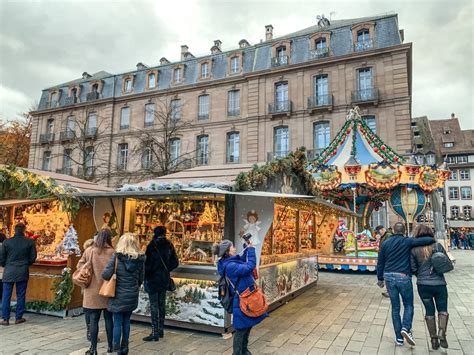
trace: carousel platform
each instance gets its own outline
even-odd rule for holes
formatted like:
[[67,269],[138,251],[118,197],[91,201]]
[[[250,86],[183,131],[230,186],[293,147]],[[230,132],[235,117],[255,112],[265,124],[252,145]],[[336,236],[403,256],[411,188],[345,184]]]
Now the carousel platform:
[[350,257],[342,255],[318,255],[319,270],[340,270],[345,271],[349,270],[358,271],[365,271],[376,272],[377,258],[361,257]]

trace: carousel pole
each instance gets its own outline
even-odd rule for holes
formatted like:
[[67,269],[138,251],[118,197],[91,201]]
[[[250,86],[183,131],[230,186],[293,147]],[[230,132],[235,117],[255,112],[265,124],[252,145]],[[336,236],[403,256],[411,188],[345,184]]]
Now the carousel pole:
[[[354,229],[355,237],[354,245],[355,251],[355,256],[357,259],[358,255],[358,244],[357,240],[358,226],[358,221],[356,215],[355,218]],[[356,201],[357,188],[356,187],[352,187],[353,195],[353,210],[355,214],[357,214]]]

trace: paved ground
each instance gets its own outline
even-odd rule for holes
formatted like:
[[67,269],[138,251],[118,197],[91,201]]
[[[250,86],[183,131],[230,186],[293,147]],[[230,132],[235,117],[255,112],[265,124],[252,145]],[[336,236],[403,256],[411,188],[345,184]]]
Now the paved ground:
[[[390,313],[390,304],[388,299],[382,297],[373,274],[361,274],[333,272],[322,272],[318,285],[286,305],[273,312],[270,317],[252,331],[250,350],[255,354],[269,353],[290,355],[305,354],[429,354],[429,342],[423,319],[422,306],[416,293],[414,332],[417,344],[415,348],[394,346]],[[52,317],[28,314],[28,322],[22,325],[0,328],[0,354],[83,354],[89,344],[85,340],[84,321],[83,317],[65,320]],[[450,324],[448,332],[449,351],[439,349],[438,353],[459,354],[474,354],[474,251],[452,251],[457,260],[455,271],[448,274]],[[131,345],[131,354],[231,354],[231,339],[225,340],[216,335],[172,329],[166,329],[165,339],[155,343],[145,343],[140,339],[150,331],[147,326],[135,322],[132,326]],[[100,352],[106,352],[102,341]],[[105,335],[101,333],[100,338],[105,339]]]

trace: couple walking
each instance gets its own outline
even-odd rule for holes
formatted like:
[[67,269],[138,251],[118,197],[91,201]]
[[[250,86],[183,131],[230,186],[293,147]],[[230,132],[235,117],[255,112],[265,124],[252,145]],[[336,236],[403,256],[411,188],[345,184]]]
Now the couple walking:
[[[405,237],[405,226],[401,223],[396,223],[393,228],[394,235],[390,236],[382,245],[378,256],[377,273],[379,287],[383,288],[385,283],[392,305],[392,320],[396,338],[394,342],[401,347],[405,341],[414,347],[415,341],[412,332],[412,325],[414,312],[413,299],[413,289],[411,275],[416,274],[418,292],[425,309],[425,319],[434,351],[440,347],[447,348],[446,331],[448,322],[447,303],[448,296],[445,278],[442,274],[438,274],[434,269],[431,257],[435,252],[440,251],[447,257],[446,252],[442,246],[435,241],[432,229],[425,225],[417,225],[412,238]],[[404,309],[403,318],[400,317],[401,306],[400,301],[400,295],[403,301]],[[438,328],[437,330],[435,314],[438,310]]]
[[[147,248],[146,255],[141,251],[137,237],[131,233],[126,233],[120,237],[115,251],[112,246],[112,235],[109,229],[104,229],[99,232],[91,246],[85,250],[84,254],[78,264],[78,270],[88,263],[92,265],[92,276],[90,284],[83,291],[83,307],[86,315],[87,337],[91,344],[86,354],[97,354],[97,349],[99,326],[99,322],[102,312],[104,316],[108,347],[107,352],[114,352],[120,354],[128,354],[129,348],[130,320],[132,313],[137,307],[140,287],[145,281],[145,289],[149,294],[152,317],[152,334],[143,340],[148,341],[156,341],[163,336],[166,291],[170,283],[169,272],[178,266],[178,260],[173,245],[166,238],[166,228],[157,226],[154,231],[154,237]],[[98,294],[104,280],[110,280],[114,274],[116,279],[115,296],[109,299]]]

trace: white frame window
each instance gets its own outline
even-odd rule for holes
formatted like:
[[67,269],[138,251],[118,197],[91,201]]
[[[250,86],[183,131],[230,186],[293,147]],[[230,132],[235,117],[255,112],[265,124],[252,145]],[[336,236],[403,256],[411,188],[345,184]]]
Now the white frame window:
[[198,96],[198,119],[201,120],[208,119],[209,117],[209,108],[210,96],[207,94],[203,95]]
[[229,163],[239,163],[240,161],[240,133],[238,132],[229,132],[228,134],[227,132],[226,149],[226,162]]
[[462,200],[471,200],[472,198],[472,191],[471,187],[462,186],[461,188],[460,186],[460,195]]
[[434,154],[427,154],[425,157],[426,161],[426,164],[431,165],[435,165],[436,163],[436,159]]
[[471,218],[472,216],[472,206],[463,206],[463,209],[462,207],[464,217]]
[[449,187],[449,191],[448,189],[449,195],[449,199],[451,200],[455,200],[459,199],[459,188],[457,187]]
[[203,78],[204,79],[209,77],[209,63],[206,62],[201,64],[201,78]]
[[451,206],[450,209],[451,218],[458,218],[459,216],[459,207],[457,206]]
[[118,145],[118,151],[117,166],[118,170],[127,170],[128,160],[128,143],[122,143]]
[[289,151],[289,131],[288,126],[282,126],[278,127],[274,127],[274,156],[277,157],[284,157],[288,155]]
[[178,138],[172,138],[169,143],[170,145],[170,160],[173,166],[179,163],[179,161],[181,154],[181,149],[180,151],[181,145],[181,140]]
[[151,89],[156,87],[156,74],[154,73],[150,73],[148,76],[148,88]]
[[228,92],[228,113],[227,111],[228,116],[239,116],[240,114],[240,90],[236,89],[237,90],[232,90]]
[[357,32],[357,42],[361,43],[362,42],[366,42],[370,40],[370,31],[367,29],[362,29]]
[[458,180],[458,170],[454,169],[451,172],[451,174],[449,178],[450,181],[454,181]]
[[174,82],[176,83],[180,83],[182,80],[182,69],[180,68],[175,68],[174,71]]
[[463,155],[461,156],[457,156],[457,159],[456,160],[458,164],[461,164],[468,163],[468,156]]
[[318,38],[315,42],[315,48],[318,49],[322,49],[327,48],[327,41],[325,37],[320,37],[322,38]]
[[314,93],[316,101],[316,105],[319,106],[329,105],[329,78],[327,74],[323,74],[321,75],[317,75],[314,79]]
[[170,116],[171,120],[177,121],[177,120],[181,119],[182,108],[181,101],[180,99],[173,99],[170,104],[171,108]]
[[121,130],[130,128],[130,107],[128,106],[124,107],[122,107],[120,115],[120,128]]
[[314,149],[318,154],[328,147],[331,141],[330,134],[330,123],[328,122],[316,122],[318,123],[314,123],[313,130],[313,143]]
[[142,153],[141,161],[141,165],[142,169],[149,169],[151,168],[152,160],[152,151],[151,147],[145,147]]
[[202,135],[197,137],[197,164],[200,165],[207,165],[209,162],[209,136],[207,135]]
[[42,166],[42,170],[46,171],[50,171],[51,167],[52,158],[51,153],[51,151],[45,151],[43,154]]
[[461,169],[463,170],[459,170],[460,181],[461,180],[470,180],[470,170],[466,169]]
[[145,105],[145,109],[144,126],[147,127],[153,126],[155,113],[155,104],[153,103],[149,103]]
[[231,73],[238,73],[240,68],[240,58],[237,56],[233,56],[230,61],[231,67]]
[[130,93],[132,90],[132,78],[131,80],[130,78],[125,80],[124,89],[126,93]]

